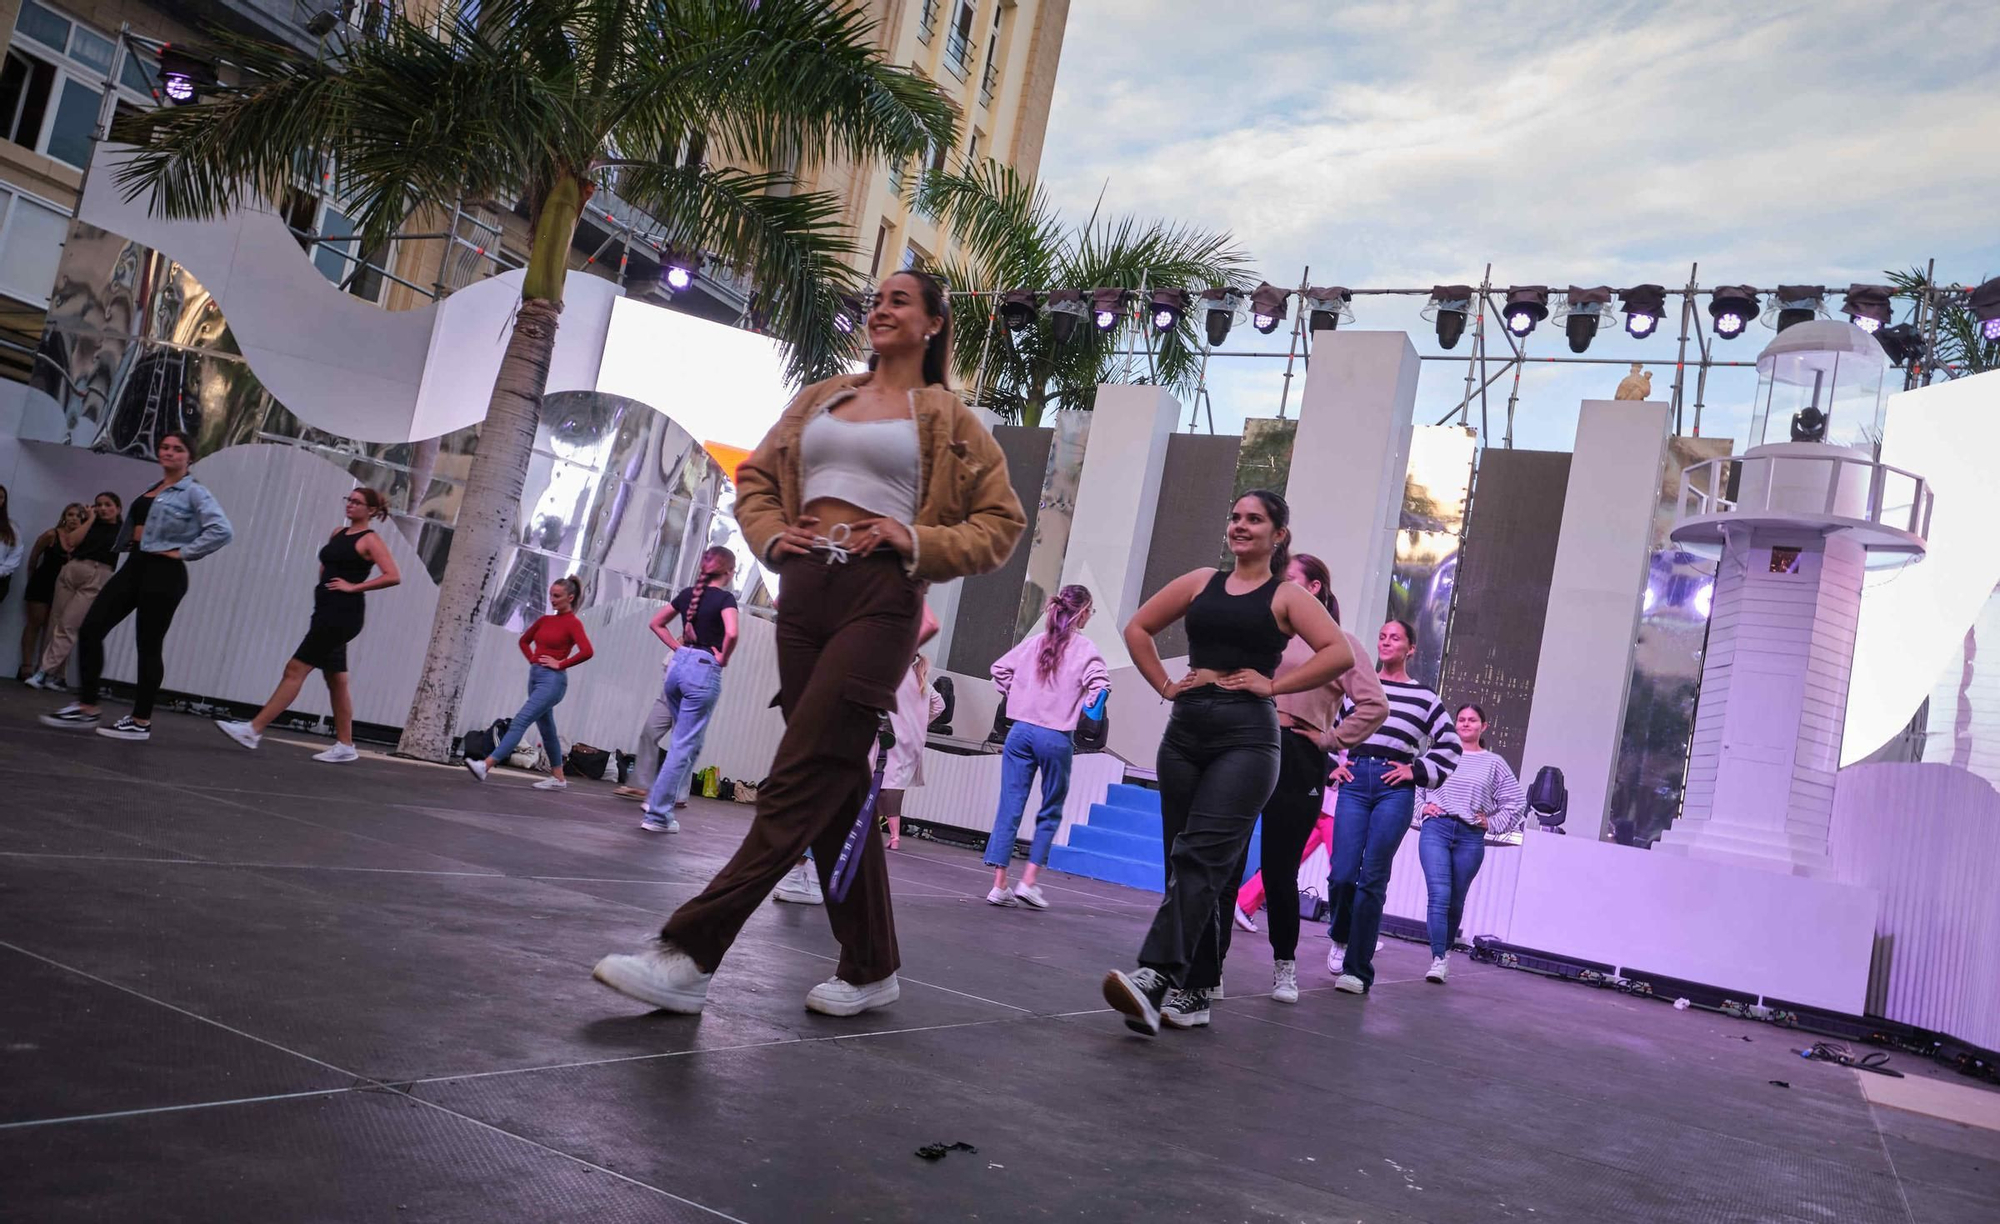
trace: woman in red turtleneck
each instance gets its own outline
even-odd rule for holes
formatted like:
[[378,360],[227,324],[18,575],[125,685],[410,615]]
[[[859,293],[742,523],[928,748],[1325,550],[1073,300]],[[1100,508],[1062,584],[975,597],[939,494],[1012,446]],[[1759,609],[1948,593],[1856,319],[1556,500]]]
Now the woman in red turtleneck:
[[518,645],[530,665],[527,700],[512,719],[505,734],[490,756],[480,759],[466,758],[465,765],[476,780],[484,781],[491,766],[510,757],[531,723],[540,729],[544,749],[551,764],[551,776],[535,784],[537,790],[565,790],[562,749],[552,711],[566,693],[568,669],[589,660],[595,652],[574,609],[580,598],[580,581],[569,575],[552,583],[549,594],[553,612],[536,620],[522,635]]

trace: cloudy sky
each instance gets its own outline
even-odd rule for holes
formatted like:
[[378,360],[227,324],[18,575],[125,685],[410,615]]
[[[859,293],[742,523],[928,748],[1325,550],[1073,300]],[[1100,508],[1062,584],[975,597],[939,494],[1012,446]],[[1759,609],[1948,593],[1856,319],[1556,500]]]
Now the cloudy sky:
[[[1702,283],[1824,283],[1838,288],[1936,258],[1940,279],[1973,283],[2000,272],[2000,20],[1983,4],[1849,2],[1738,5],[1551,0],[1535,3],[1353,3],[1294,0],[1073,0],[1041,175],[1067,216],[1085,216],[1102,190],[1107,210],[1163,216],[1231,232],[1271,282],[1296,286],[1308,264],[1315,284],[1400,288],[1477,281],[1490,260],[1495,284],[1684,284],[1697,261]],[[1516,446],[1568,449],[1580,398],[1610,398],[1625,367],[1535,365],[1520,380]],[[1277,415],[1283,360],[1217,358],[1210,377],[1219,431],[1234,432],[1242,418]],[[1722,370],[1709,379],[1703,434],[1741,436],[1755,375]],[[1443,353],[1413,300],[1359,298],[1356,327],[1410,330],[1420,354]],[[1433,423],[1461,400],[1464,366],[1425,361],[1418,419]],[[1672,360],[1675,328],[1643,344],[1606,331],[1587,355]],[[1244,326],[1226,345],[1233,353],[1284,348],[1285,330],[1265,338]],[[1560,327],[1544,324],[1529,340],[1530,355],[1569,355]],[[1771,333],[1755,326],[1716,357],[1750,362]],[[1500,440],[1509,379],[1488,391],[1491,438]],[[1666,398],[1672,368],[1654,371],[1655,398]]]

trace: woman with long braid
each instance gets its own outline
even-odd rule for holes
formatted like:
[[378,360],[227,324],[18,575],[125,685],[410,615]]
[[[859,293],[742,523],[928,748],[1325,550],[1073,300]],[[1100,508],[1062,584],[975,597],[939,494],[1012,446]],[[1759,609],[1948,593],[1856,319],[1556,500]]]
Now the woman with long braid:
[[[1103,983],[1104,997],[1134,1031],[1156,1035],[1163,1021],[1174,1027],[1204,1026],[1209,1020],[1208,994],[1192,986],[1213,985],[1220,949],[1220,900],[1233,894],[1237,870],[1257,819],[1278,780],[1281,738],[1274,697],[1321,687],[1353,665],[1353,655],[1325,606],[1285,578],[1290,538],[1288,503],[1274,492],[1254,490],[1237,499],[1230,512],[1226,544],[1234,562],[1229,569],[1199,569],[1177,578],[1146,602],[1123,631],[1135,667],[1174,708],[1156,760],[1168,861],[1165,894],[1132,972],[1110,972]],[[1155,645],[1154,636],[1185,617],[1191,671],[1170,682]],[[1315,652],[1305,664],[1278,677],[1283,651],[1296,634]]]
[[[1408,675],[1408,662],[1415,649],[1415,632],[1407,622],[1391,619],[1378,633],[1379,677],[1389,704],[1389,718],[1366,740],[1351,751],[1331,776],[1341,787],[1336,806],[1333,849],[1329,883],[1333,910],[1328,971],[1337,974],[1336,990],[1365,995],[1374,982],[1373,958],[1394,857],[1413,820],[1416,788],[1439,788],[1458,766],[1462,744],[1439,695]],[[1342,701],[1343,718],[1352,711],[1352,702]]]
[[[984,860],[995,872],[987,902],[999,907],[1022,903],[1038,910],[1049,906],[1035,882],[1060,826],[1073,755],[1073,735],[1084,707],[1109,687],[1109,673],[1100,652],[1081,632],[1094,610],[1089,589],[1074,584],[1062,587],[1046,604],[1046,631],[1028,637],[991,666],[989,671],[1013,721],[1003,752],[1000,797]],[[1007,877],[1017,831],[1036,771],[1042,776],[1042,800],[1028,858],[1019,884],[1010,890]]]
[[[648,832],[679,833],[674,808],[692,773],[709,721],[722,694],[723,674],[738,638],[738,604],[728,586],[735,572],[735,555],[726,546],[714,545],[702,554],[698,579],[657,612],[649,623],[652,631],[671,651],[660,694],[639,749],[650,759],[658,742],[657,726],[663,713],[673,733],[669,750],[650,787],[640,828]],[[682,622],[683,633],[678,638],[668,626],[677,618]]]

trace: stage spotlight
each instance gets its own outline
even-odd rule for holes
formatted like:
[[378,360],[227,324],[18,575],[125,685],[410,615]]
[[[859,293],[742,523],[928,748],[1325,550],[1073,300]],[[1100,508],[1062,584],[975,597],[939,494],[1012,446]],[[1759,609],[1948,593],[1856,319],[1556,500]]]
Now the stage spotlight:
[[1094,289],[1091,295],[1093,325],[1101,332],[1112,332],[1118,325],[1133,297],[1133,292],[1128,289],[1110,287]]
[[1893,288],[1885,285],[1852,284],[1846,292],[1842,310],[1857,326],[1872,334],[1888,324],[1892,316],[1890,299]]
[[1923,337],[1914,324],[1907,322],[1882,328],[1875,332],[1875,337],[1886,353],[1892,366],[1903,367],[1921,354],[1923,347]]
[[1605,314],[1609,311],[1612,290],[1607,286],[1588,288],[1573,285],[1568,288],[1560,315],[1563,319],[1570,350],[1580,354],[1586,351],[1596,334]]
[[699,265],[699,259],[669,249],[662,261],[661,282],[672,292],[684,291],[691,286],[694,274]]
[[1623,290],[1620,295],[1626,315],[1625,329],[1630,337],[1644,339],[1654,333],[1664,316],[1665,296],[1664,287],[1656,284],[1643,284]]
[[1759,301],[1755,288],[1748,286],[1719,286],[1712,292],[1712,299],[1708,309],[1712,319],[1715,333],[1719,338],[1732,339],[1742,334],[1750,320],[1758,315]]
[[159,56],[159,77],[163,94],[173,105],[187,105],[196,102],[201,87],[214,85],[216,81],[215,70],[211,65],[175,49],[170,44],[162,47]]
[[1050,290],[1046,298],[1053,338],[1059,343],[1067,343],[1073,338],[1080,323],[1087,313],[1082,291],[1073,289]]
[[1512,286],[1507,293],[1507,302],[1502,314],[1508,330],[1517,337],[1525,337],[1533,331],[1538,323],[1548,317],[1547,301],[1549,292],[1546,286]]
[[1240,292],[1230,287],[1212,287],[1201,292],[1207,341],[1212,348],[1225,342],[1237,313],[1243,309],[1244,299]]
[[1781,285],[1776,290],[1772,306],[1766,310],[1766,322],[1772,324],[1777,332],[1781,332],[1796,324],[1810,321],[1820,316],[1825,286]]
[[1252,324],[1260,334],[1271,334],[1286,317],[1289,292],[1264,281],[1251,295]]
[[1433,320],[1440,345],[1447,350],[1454,348],[1463,334],[1472,307],[1473,287],[1466,285],[1439,285],[1434,287],[1429,303],[1422,312],[1423,317]]
[[1031,291],[1007,291],[1001,295],[999,314],[1004,325],[1010,333],[1018,334],[1032,325],[1037,317],[1037,295]]
[[1809,405],[1793,415],[1790,424],[1790,436],[1792,442],[1817,443],[1825,441],[1829,419],[1819,407]]
[[1353,313],[1349,304],[1353,293],[1343,286],[1307,288],[1305,295],[1310,311],[1308,323],[1310,331],[1335,330],[1342,321],[1353,323]]
[[2000,342],[2000,276],[1988,280],[1970,292],[1968,305],[1978,322],[1981,339],[1987,342]]
[[1161,289],[1152,291],[1150,298],[1151,323],[1155,332],[1163,335],[1176,329],[1187,308],[1190,294],[1184,289]]

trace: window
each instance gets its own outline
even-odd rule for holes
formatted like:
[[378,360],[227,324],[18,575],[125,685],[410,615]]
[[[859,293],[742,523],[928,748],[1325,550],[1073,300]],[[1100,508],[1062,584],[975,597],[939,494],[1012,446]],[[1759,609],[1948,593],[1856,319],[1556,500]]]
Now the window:
[[33,0],[24,0],[4,69],[0,69],[0,136],[29,149],[78,168],[87,165],[107,82],[115,81],[121,106],[152,105],[152,66],[104,35]]
[[970,72],[971,38],[974,15],[974,0],[961,0],[948,33],[944,59],[946,67],[961,81],[965,80]]
[[930,44],[937,22],[940,0],[923,0],[920,12],[918,31],[919,41],[924,44]]
[[70,218],[63,211],[0,187],[0,293],[24,302],[45,306],[50,298]]
[[930,256],[913,242],[904,250],[901,262],[901,269],[906,270],[916,268],[920,269],[928,266],[931,260]]
[[882,263],[890,232],[890,227],[887,222],[883,222],[878,225],[878,232],[869,271],[869,277],[874,278],[880,275]]
[[966,155],[966,163],[968,170],[976,166],[980,151],[982,134],[975,129],[969,137]]
[[380,269],[389,266],[386,247],[362,252],[352,218],[334,202],[297,187],[288,193],[280,214],[323,276],[355,296],[371,302],[380,302],[387,281]]

